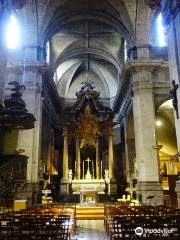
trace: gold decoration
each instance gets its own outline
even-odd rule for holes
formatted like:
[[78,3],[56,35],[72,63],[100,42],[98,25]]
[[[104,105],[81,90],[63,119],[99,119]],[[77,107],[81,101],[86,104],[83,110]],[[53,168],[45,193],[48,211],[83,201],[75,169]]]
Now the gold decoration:
[[49,163],[48,166],[48,173],[51,175],[58,175],[58,172],[52,163]]
[[91,113],[91,111],[89,105],[87,105],[84,112],[80,117],[79,121],[75,124],[75,130],[74,128],[75,133],[75,137],[81,139],[80,149],[81,148],[86,144],[89,145],[93,145],[95,146],[96,139],[101,135],[99,123]]

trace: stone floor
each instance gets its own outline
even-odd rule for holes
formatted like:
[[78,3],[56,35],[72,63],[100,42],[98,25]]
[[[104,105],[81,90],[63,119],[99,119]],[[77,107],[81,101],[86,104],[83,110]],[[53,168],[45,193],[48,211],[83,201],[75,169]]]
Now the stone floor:
[[76,240],[108,240],[110,239],[107,235],[104,228],[104,221],[102,220],[78,220],[77,222],[77,226],[76,233],[73,239]]

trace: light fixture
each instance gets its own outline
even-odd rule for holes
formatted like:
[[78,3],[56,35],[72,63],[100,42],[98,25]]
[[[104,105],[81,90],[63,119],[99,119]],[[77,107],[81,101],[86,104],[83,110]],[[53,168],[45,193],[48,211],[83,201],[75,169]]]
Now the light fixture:
[[156,123],[157,128],[158,127],[162,126],[162,121],[160,120],[156,120],[155,125]]

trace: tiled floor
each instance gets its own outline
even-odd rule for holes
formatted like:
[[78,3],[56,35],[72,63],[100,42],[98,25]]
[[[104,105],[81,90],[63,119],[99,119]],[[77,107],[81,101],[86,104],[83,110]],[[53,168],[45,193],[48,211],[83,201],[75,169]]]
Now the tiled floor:
[[104,221],[102,220],[78,220],[77,223],[77,227],[76,234],[74,238],[76,240],[109,240],[108,236],[106,234],[104,227]]

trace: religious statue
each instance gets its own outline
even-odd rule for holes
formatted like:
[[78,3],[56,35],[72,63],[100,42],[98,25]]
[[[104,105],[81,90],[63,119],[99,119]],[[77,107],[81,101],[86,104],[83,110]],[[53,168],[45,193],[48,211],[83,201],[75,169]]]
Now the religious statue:
[[175,83],[175,80],[172,80],[172,88],[170,92],[170,93],[172,96],[172,103],[174,108],[176,112],[177,119],[179,119],[178,104],[177,94],[178,84]]
[[84,85],[82,86],[80,91],[78,92],[76,92],[76,96],[78,96],[85,92],[86,91],[90,91],[95,89],[95,87],[93,85],[94,81],[93,83],[91,80],[87,80],[83,82],[82,83],[80,83]]
[[73,172],[72,174],[72,169],[69,169],[68,172],[68,177],[70,181],[71,182],[72,182]]

